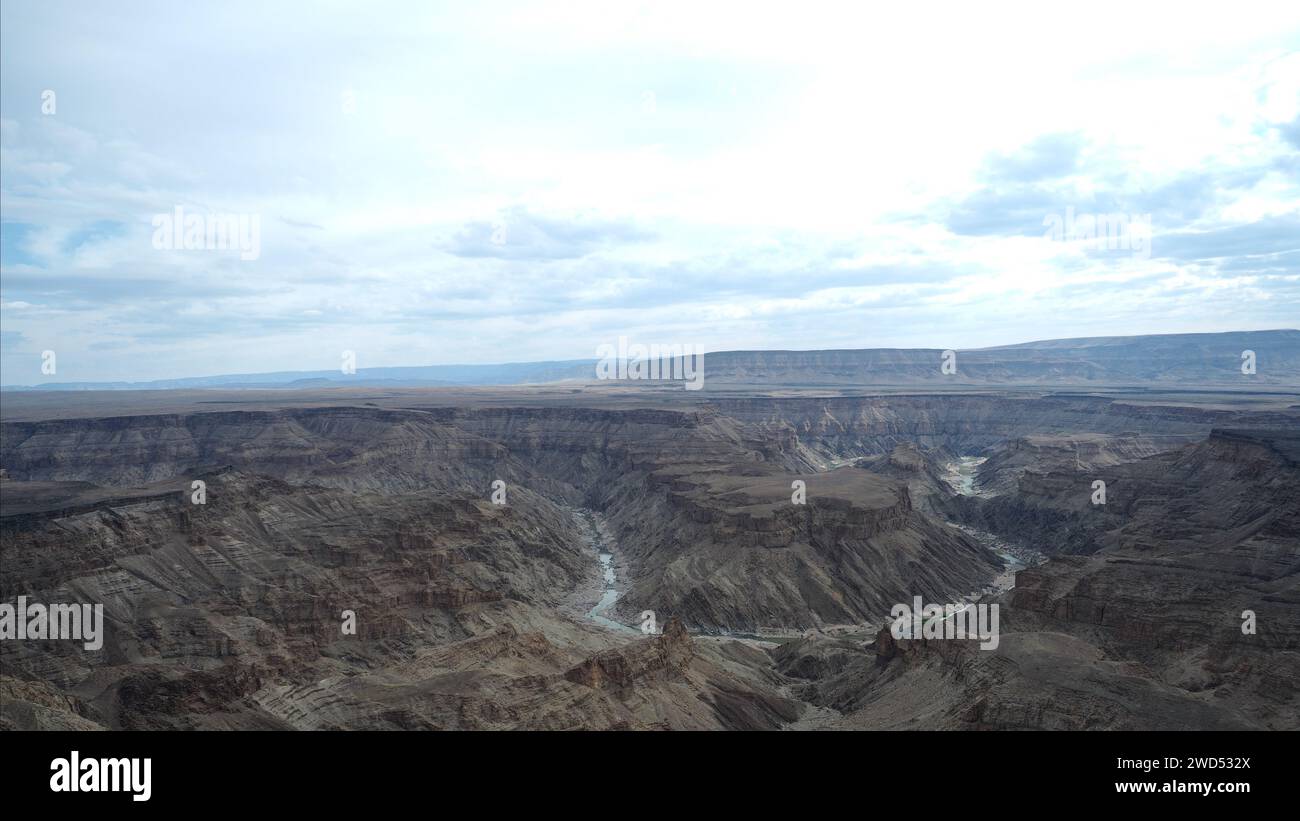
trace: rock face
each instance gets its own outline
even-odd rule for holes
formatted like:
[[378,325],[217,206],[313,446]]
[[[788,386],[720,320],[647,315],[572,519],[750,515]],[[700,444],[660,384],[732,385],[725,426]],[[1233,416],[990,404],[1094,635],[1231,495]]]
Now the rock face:
[[[893,604],[915,594],[947,598],[982,588],[1002,566],[999,559],[960,532],[913,508],[907,486],[856,468],[799,476],[756,464],[744,472],[652,473],[650,481],[668,483],[665,496],[638,490],[635,497],[611,498],[612,522],[621,527],[621,542],[634,562],[636,578],[624,600],[629,612],[650,609],[680,614],[691,626],[711,632],[730,631],[797,630],[824,625],[859,624],[884,618]],[[805,482],[807,502],[793,504],[791,486],[795,479]]]
[[1199,433],[1169,436],[1143,435],[1084,434],[1080,435],[1031,436],[1009,440],[988,450],[989,456],[978,468],[978,485],[984,490],[1000,493],[1013,493],[1026,472],[1040,474],[1072,470],[1087,473],[1098,473],[1112,467],[1198,442],[1202,437]]
[[565,674],[567,680],[599,690],[609,689],[626,690],[651,677],[680,678],[685,675],[694,656],[694,649],[689,636],[680,619],[673,617],[663,631],[663,635],[621,648],[604,651],[580,663]]
[[[0,728],[773,728],[785,726],[904,727],[1295,727],[1297,663],[1297,411],[1134,403],[1100,396],[973,395],[665,397],[650,391],[564,398],[544,392],[451,401],[396,392],[375,406],[313,399],[314,407],[277,407],[199,412],[193,410],[3,421],[0,434],[0,600],[103,603],[106,635],[98,651],[58,640],[0,643]],[[1003,561],[950,521],[1030,543],[1054,558],[1020,572],[1016,587],[1000,597],[1002,645],[987,652],[956,642],[894,641],[878,627],[898,601],[951,602],[986,587]],[[621,598],[607,615],[631,624],[646,609],[665,629],[655,637],[603,628],[586,616],[603,589],[597,557],[573,511],[580,505],[598,511],[612,532]],[[945,462],[982,453],[981,496],[959,496],[942,474]],[[781,634],[775,651],[727,637],[729,633]],[[1092,480],[1107,482],[1107,504],[1091,505]],[[1256,613],[1257,634],[1241,634],[1242,611]],[[204,482],[205,504],[193,503],[193,482]]]
[[717,399],[711,403],[722,413],[742,424],[753,437],[769,444],[775,455],[805,469],[823,469],[837,460],[885,455],[901,445],[913,445],[923,451],[945,450],[958,455],[977,455],[1009,440],[1035,435],[1077,436],[1082,433],[1152,437],[1204,437],[1213,427],[1246,426],[1281,429],[1297,423],[1295,410],[1247,411],[1216,408],[1143,404],[1100,396],[931,394],[908,395]]
[[[884,633],[866,650],[862,667],[817,681],[804,695],[845,711],[843,726],[908,726],[939,728],[1173,729],[1218,728],[1295,729],[1300,725],[1300,607],[1296,560],[1300,536],[1300,431],[1290,430],[1215,430],[1204,442],[1106,468],[1118,491],[1100,511],[1077,499],[1080,482],[1024,475],[1021,494],[969,502],[999,512],[983,520],[1009,538],[1069,529],[1077,535],[1075,553],[1017,573],[1016,587],[1000,597],[1002,640],[997,651],[981,651],[968,642],[901,642]],[[905,725],[886,715],[891,710],[910,717]],[[783,661],[791,671],[804,662],[792,656]]]
[[292,482],[307,481],[355,489],[394,490],[447,486],[452,480],[483,478],[507,458],[501,446],[440,423],[433,413],[359,408],[330,408],[293,411],[154,415],[5,424],[5,442],[0,454],[11,477],[31,480],[76,481],[128,486],[190,476],[224,467],[248,468]]
[[[1287,494],[1293,487],[1292,429],[1224,429],[1214,429],[1204,441],[1129,462],[1094,465],[1068,465],[1050,459],[1040,471],[1021,472],[1014,491],[991,499],[967,499],[963,509],[965,519],[1033,545],[1044,552],[1090,554],[1105,548],[1126,548],[1138,551],[1212,545],[1232,545],[1245,534],[1268,533],[1277,527],[1287,528],[1297,507]],[[1104,503],[1098,494],[1104,488]]]

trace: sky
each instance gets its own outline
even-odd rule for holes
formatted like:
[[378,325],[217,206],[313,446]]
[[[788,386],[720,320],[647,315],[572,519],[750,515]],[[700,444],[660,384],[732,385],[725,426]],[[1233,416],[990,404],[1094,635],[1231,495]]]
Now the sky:
[[[893,347],[967,348],[1063,337],[1294,328],[1300,315],[1300,3],[913,4],[897,10],[871,4],[283,2],[91,3],[13,0],[0,7],[0,384],[133,380],[339,367],[342,351],[354,352],[356,367],[584,359],[618,338],[715,350]],[[178,212],[199,222],[191,246],[162,220]],[[243,221],[242,245],[204,232],[226,218]],[[56,353],[55,373],[42,373],[44,351]]]

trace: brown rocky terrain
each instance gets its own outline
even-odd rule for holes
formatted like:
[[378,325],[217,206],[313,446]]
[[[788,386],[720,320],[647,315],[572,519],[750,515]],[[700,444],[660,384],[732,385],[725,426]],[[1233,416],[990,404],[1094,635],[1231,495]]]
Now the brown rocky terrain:
[[915,509],[906,486],[852,467],[805,476],[808,504],[791,504],[792,474],[774,473],[764,465],[741,473],[662,471],[652,479],[670,484],[665,496],[647,495],[635,506],[630,499],[616,499],[611,519],[625,535],[621,540],[633,562],[637,575],[624,600],[629,610],[655,609],[656,603],[706,631],[783,631],[876,620],[887,614],[890,606],[909,591],[936,597],[958,595],[983,586],[1001,566],[1001,561],[960,532]]
[[[82,721],[113,728],[614,727],[683,727],[772,726],[798,709],[757,683],[738,684],[727,660],[696,653],[678,622],[658,637],[626,642],[563,612],[567,593],[594,568],[569,516],[522,489],[503,508],[473,497],[438,498],[428,493],[350,492],[318,485],[298,487],[264,476],[231,471],[208,475],[208,504],[192,506],[179,491],[78,509],[5,516],[5,596],[27,595],[38,601],[104,602],[107,634],[102,649],[91,653],[65,641],[6,643],[4,721],[10,726],[54,726]],[[610,672],[601,687],[572,674],[594,657]],[[741,710],[727,700],[733,690],[762,694],[752,710]],[[341,631],[345,609],[357,614],[356,636]],[[638,660],[628,667],[609,663],[610,658]],[[710,698],[726,703],[723,715],[711,706]]]
[[[1296,412],[1279,401],[1188,402],[1052,393],[698,396],[619,390],[591,393],[503,390],[492,392],[395,391],[373,396],[244,392],[191,399],[161,391],[122,414],[84,417],[43,401],[22,403],[0,426],[0,600],[102,602],[107,636],[97,652],[60,640],[0,644],[0,727],[329,728],[1239,727],[1294,727],[1297,545]],[[997,650],[876,636],[893,603],[956,600],[987,587],[1004,563],[970,527],[1057,557],[1019,572],[1015,588],[1001,595],[1003,640]],[[612,539],[620,596],[606,615],[634,629],[613,630],[586,615],[601,593],[600,565],[578,509],[597,510]],[[964,496],[949,475],[957,458],[987,456],[971,480],[981,493]],[[642,611],[654,611],[663,633],[645,637],[636,628]],[[1108,503],[1099,510],[1088,501],[1094,477],[1107,481]],[[1240,612],[1256,611],[1259,634],[1242,636]],[[206,505],[191,504],[192,481],[206,482]],[[356,636],[341,631],[342,611],[356,613]],[[492,503],[494,481],[505,482],[507,504]],[[806,483],[806,505],[791,500],[795,480]]]
[[[1107,469],[1120,493],[1093,510],[1080,474],[1022,477],[1022,493],[968,500],[975,507],[996,511],[983,521],[1009,538],[1032,539],[1041,549],[1053,548],[1049,535],[1068,529],[1075,536],[1066,547],[1085,555],[1063,556],[1017,573],[1015,588],[1000,596],[1002,638],[997,650],[979,650],[971,642],[898,640],[882,630],[869,650],[847,642],[807,641],[784,647],[778,655],[786,672],[822,671],[802,694],[844,713],[838,726],[1015,729],[1297,729],[1297,682],[1300,678],[1300,470],[1300,434],[1292,430],[1215,430],[1205,441]],[[1257,632],[1242,632],[1245,611],[1255,614]]]
[[1025,472],[1044,473],[1063,470],[1096,472],[1195,442],[1200,438],[1199,434],[1169,435],[1132,435],[1085,434],[1081,435],[1034,435],[1006,441],[988,450],[988,457],[978,466],[977,483],[986,492],[1008,493],[1015,490]]

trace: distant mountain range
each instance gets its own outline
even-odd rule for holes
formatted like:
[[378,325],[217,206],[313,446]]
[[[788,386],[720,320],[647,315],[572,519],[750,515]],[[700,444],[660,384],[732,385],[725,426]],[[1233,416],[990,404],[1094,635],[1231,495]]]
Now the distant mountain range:
[[358,368],[355,374],[343,374],[340,369],[313,371],[287,371],[253,374],[237,374],[132,382],[84,382],[50,383],[34,386],[3,386],[3,390],[168,390],[178,389],[231,388],[285,389],[341,386],[414,387],[437,386],[492,386],[554,382],[572,379],[589,380],[594,378],[596,360],[580,360],[476,365],[447,365]]
[[[1142,385],[1200,387],[1300,386],[1300,330],[1279,330],[1062,339],[957,351],[945,359],[945,349],[865,349],[786,351],[775,350],[714,352],[704,355],[704,385],[784,385],[808,387],[986,385]],[[136,390],[267,388],[492,386],[597,381],[597,359],[521,363],[362,368],[351,375],[336,371],[291,371],[256,374],[239,374],[134,382],[78,382],[3,387],[9,391]],[[1251,359],[1253,354],[1254,373],[1242,372]],[[944,371],[945,360],[956,365]]]
[[[1069,384],[1191,386],[1300,386],[1300,330],[1285,330],[1059,339],[955,352],[955,373],[943,373],[943,349],[882,349],[803,351],[737,351],[705,355],[706,384],[780,384],[810,386],[895,385],[1060,385]],[[1250,357],[1242,355],[1253,351],[1253,375],[1242,372]]]

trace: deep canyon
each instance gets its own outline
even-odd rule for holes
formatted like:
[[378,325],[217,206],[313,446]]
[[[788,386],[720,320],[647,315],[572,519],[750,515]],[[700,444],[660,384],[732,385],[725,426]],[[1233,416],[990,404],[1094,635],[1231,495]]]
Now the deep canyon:
[[[1286,392],[1136,396],[1121,390],[996,389],[864,393],[818,389],[683,392],[647,387],[573,389],[559,385],[473,389],[115,392],[108,414],[75,397],[7,395],[0,448],[0,600],[103,603],[106,625],[102,649],[53,639],[0,645],[0,727],[32,729],[420,728],[425,729],[1298,729],[1300,664],[1300,398]],[[917,596],[931,602],[981,601],[1001,607],[1001,643],[991,651],[967,641],[894,638],[885,626],[892,606]],[[355,614],[355,635],[341,629],[344,610]],[[1256,633],[1242,632],[1243,611],[1254,613]],[[1094,502],[1095,481],[1106,483],[1105,504]]]

